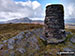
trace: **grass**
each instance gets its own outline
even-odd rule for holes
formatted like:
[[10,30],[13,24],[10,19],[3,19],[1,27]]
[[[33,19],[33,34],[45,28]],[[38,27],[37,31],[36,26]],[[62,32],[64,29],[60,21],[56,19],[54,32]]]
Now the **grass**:
[[[30,30],[40,28],[44,27],[42,26],[44,25],[36,24],[30,24],[22,23],[24,24],[18,23],[20,24],[0,24],[0,41],[2,41],[10,38],[15,36],[19,33],[26,30]],[[37,37],[39,42],[38,43],[38,44],[40,48],[39,51],[38,49],[36,53],[36,50],[32,49],[34,50],[27,49],[28,52],[22,55],[24,55],[25,56],[30,54],[28,53],[34,53],[34,56],[42,56],[46,55],[51,56],[56,56],[56,53],[59,51],[63,51],[63,48],[67,47],[69,40],[72,36],[73,35],[68,35],[66,38],[65,43],[66,41],[66,44],[62,43],[63,44],[54,45],[48,44],[47,46],[46,42],[42,41],[38,36],[35,37]],[[73,33],[74,35],[75,33],[75,29],[65,29],[65,30]],[[16,51],[15,50],[16,55],[15,53],[16,56],[21,56],[21,53],[20,53]],[[4,47],[5,50],[7,47]],[[53,55],[50,55],[51,52]],[[17,40],[16,38],[15,40]],[[15,48],[17,48],[16,46]],[[19,47],[19,46],[18,45],[18,47]],[[25,48],[26,48],[26,47],[25,46]],[[8,55],[7,54],[7,56],[8,56]]]
[[[17,35],[19,33],[23,31],[28,30],[39,28],[42,28],[44,26],[39,24],[35,24],[23,23],[18,23],[16,24],[0,24],[0,41],[6,40]],[[71,31],[75,36],[75,29],[64,29],[67,31]]]
[[67,29],[67,28],[64,30],[71,32],[75,35],[75,29]]
[[0,24],[0,41],[6,40],[17,35],[19,33],[23,31],[28,30],[39,28],[42,28],[43,26],[44,25],[36,24],[38,25],[34,24],[22,23],[19,23],[15,24]]
[[69,40],[73,35],[72,36],[71,34],[67,36],[65,40],[65,41],[69,41]]

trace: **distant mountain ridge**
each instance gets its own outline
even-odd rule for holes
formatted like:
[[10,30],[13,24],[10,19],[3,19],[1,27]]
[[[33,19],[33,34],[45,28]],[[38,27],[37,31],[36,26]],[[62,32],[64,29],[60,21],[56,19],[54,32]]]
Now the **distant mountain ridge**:
[[43,23],[43,21],[41,20],[32,20],[27,17],[25,17],[23,18],[17,19],[9,20],[5,22],[1,22],[0,24],[1,24],[4,23],[2,24],[7,23]]
[[75,23],[75,18],[69,18],[71,19],[66,19],[65,22],[68,23]]
[[[11,23],[33,23],[38,24],[36,23],[43,24],[44,24],[44,21],[42,20],[32,20],[27,17],[25,17],[23,18],[15,19],[2,22],[0,22],[0,24]],[[69,19],[65,19],[65,23],[67,24],[70,23],[68,24],[74,23],[75,25],[75,18],[71,18]]]
[[31,23],[32,19],[31,21],[28,17],[24,17],[26,18],[15,19],[7,21],[6,23]]
[[5,22],[3,21],[1,22],[0,23],[1,24],[5,24]]

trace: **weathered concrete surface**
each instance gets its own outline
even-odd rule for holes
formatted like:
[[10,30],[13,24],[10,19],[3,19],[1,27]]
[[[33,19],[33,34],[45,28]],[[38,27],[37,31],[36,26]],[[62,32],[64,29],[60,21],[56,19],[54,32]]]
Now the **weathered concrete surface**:
[[46,8],[46,14],[44,22],[45,23],[44,34],[47,39],[47,42],[50,43],[55,43],[62,42],[63,41],[65,37],[64,24],[64,10],[63,5],[58,4],[54,4],[52,5],[48,5]]

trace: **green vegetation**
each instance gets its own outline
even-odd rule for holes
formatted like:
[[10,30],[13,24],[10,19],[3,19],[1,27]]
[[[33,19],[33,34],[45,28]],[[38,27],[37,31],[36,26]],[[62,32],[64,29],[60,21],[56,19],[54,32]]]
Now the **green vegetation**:
[[67,36],[65,40],[65,42],[69,41],[69,40],[73,35],[72,36],[71,34]]
[[72,32],[75,36],[75,29],[64,29],[67,31]]
[[[14,43],[14,47],[15,46],[13,50],[14,50],[15,54],[15,56],[30,56],[29,54],[34,54],[32,55],[31,56],[59,56],[55,54],[58,53],[56,52],[63,51],[63,48],[70,47],[67,45],[71,45],[69,44],[71,43],[69,39],[73,36],[74,34],[75,36],[75,29],[65,29],[66,31],[74,33],[73,34],[73,35],[71,34],[67,35],[66,40],[65,38],[65,43],[61,43],[56,45],[54,44],[47,44],[46,41],[43,41],[41,40],[39,34],[40,36],[39,32],[37,36],[34,32],[33,34],[35,34],[33,36],[37,38],[38,42],[36,43],[39,47],[38,51],[37,49],[36,51],[35,46],[36,48],[35,44],[33,48],[31,47],[24,46],[24,47],[26,50],[27,51],[23,54],[18,51],[15,51],[16,49],[17,48],[21,46],[23,46],[19,43],[20,44],[16,46]],[[12,37],[17,35],[19,33],[26,30],[30,30],[39,28],[43,28],[43,25],[37,24],[27,24],[23,23],[25,24],[1,24],[0,27],[0,41],[8,39]],[[5,46],[4,45],[3,50],[7,50],[7,46]],[[28,44],[32,45],[32,43],[31,42],[27,42]],[[22,39],[23,43],[24,43],[27,41],[23,41],[26,39]],[[9,53],[4,54],[8,56],[9,56]],[[9,50],[10,53],[12,50]],[[73,47],[71,46],[70,46],[71,48]],[[17,40],[16,38],[15,40]],[[1,54],[1,50],[0,52]],[[0,42],[0,43],[1,43],[2,42]]]
[[42,28],[44,26],[39,24],[33,24],[23,23],[19,23],[17,24],[0,24],[0,41],[6,40],[17,35],[19,33],[23,31],[28,30],[39,28]]

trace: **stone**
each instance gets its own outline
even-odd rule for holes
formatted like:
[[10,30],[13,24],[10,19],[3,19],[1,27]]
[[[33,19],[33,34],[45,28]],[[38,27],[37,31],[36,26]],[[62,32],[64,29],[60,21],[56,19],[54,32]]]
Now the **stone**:
[[10,53],[9,52],[8,50],[4,50],[2,54],[2,56],[7,56],[5,55]]
[[14,47],[15,40],[12,38],[10,39],[8,39],[8,49],[13,49]]
[[73,50],[69,49],[71,48],[63,48],[64,51],[68,51],[68,52]]
[[59,4],[54,4],[52,5],[48,5],[46,8],[46,14],[44,22],[45,26],[44,27],[44,36],[45,36],[47,40],[45,40],[49,43],[56,43],[57,42],[58,43],[64,41],[65,37],[64,24],[64,10],[63,5]]
[[3,43],[6,43],[7,41],[8,40],[4,40]]
[[23,48],[19,48],[16,50],[22,53],[25,53],[27,51]]
[[73,35],[72,32],[65,32],[66,36],[71,35]]
[[11,39],[8,40],[8,44],[14,44],[15,42],[15,40],[11,38]]
[[10,56],[15,56],[15,54],[13,50],[11,53],[10,51]]
[[15,47],[13,45],[9,44],[8,45],[8,49],[13,49]]
[[3,44],[0,44],[0,50],[3,46]]
[[25,35],[24,34],[26,33],[22,32],[20,33],[16,36],[12,38],[14,39],[18,39],[19,40],[23,39]]
[[46,37],[44,36],[40,36],[40,40],[41,38],[44,42],[46,39]]
[[70,40],[72,43],[75,43],[75,34]]

